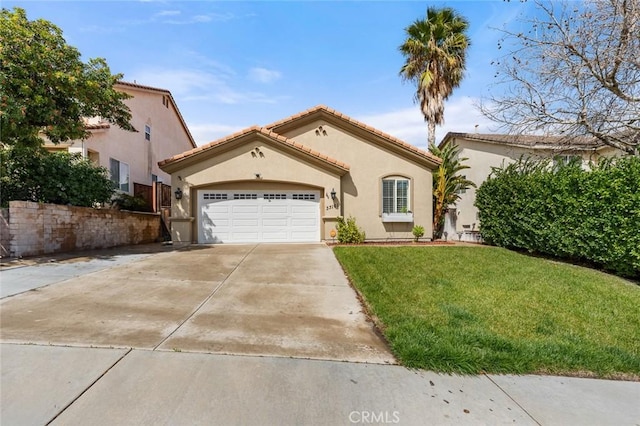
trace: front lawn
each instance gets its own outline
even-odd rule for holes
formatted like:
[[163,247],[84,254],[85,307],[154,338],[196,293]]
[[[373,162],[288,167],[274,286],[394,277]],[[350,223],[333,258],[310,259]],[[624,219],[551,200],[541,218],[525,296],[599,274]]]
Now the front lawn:
[[634,379],[640,379],[640,286],[625,280],[593,270],[532,257],[495,247],[393,247],[337,246],[334,251],[354,285],[364,298],[370,313],[378,323],[398,360],[407,367],[459,373],[536,373]]

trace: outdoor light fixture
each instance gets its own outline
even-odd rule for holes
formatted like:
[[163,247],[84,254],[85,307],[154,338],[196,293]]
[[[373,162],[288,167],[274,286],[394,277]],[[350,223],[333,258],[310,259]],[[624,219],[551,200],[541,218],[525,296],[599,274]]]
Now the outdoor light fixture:
[[261,174],[259,173],[255,173],[255,178],[257,179],[261,179]]
[[330,194],[332,200],[335,200],[336,198],[336,192],[334,188],[332,188],[332,190]]
[[176,200],[180,200],[182,198],[183,194],[182,190],[179,188],[177,188],[175,192],[175,196]]

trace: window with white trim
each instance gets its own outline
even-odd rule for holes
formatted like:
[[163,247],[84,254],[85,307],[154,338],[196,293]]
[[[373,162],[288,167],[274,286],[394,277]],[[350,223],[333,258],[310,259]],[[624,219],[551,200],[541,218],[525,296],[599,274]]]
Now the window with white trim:
[[145,139],[146,141],[150,141],[151,139],[151,126],[149,125],[145,125]]
[[406,213],[411,211],[409,200],[410,181],[407,178],[397,177],[383,179],[382,184],[382,201],[383,213]]
[[129,177],[129,166],[128,164],[112,158],[110,158],[110,177],[116,189],[123,192],[130,192]]

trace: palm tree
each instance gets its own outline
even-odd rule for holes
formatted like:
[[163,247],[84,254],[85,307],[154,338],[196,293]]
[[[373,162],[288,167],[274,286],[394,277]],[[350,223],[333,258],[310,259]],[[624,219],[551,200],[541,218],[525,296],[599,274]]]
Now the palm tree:
[[476,187],[475,183],[467,179],[466,176],[457,174],[461,171],[470,167],[462,163],[469,158],[459,158],[459,147],[450,143],[441,148],[432,144],[429,148],[430,152],[442,159],[442,163],[433,174],[433,193],[434,203],[433,226],[434,238],[440,238],[443,230],[445,215],[450,205],[454,205],[460,198],[460,192],[471,187]]
[[469,25],[467,21],[450,8],[437,9],[433,7],[428,7],[426,19],[416,21],[405,29],[407,38],[399,48],[406,60],[401,69],[400,74],[403,80],[415,83],[417,87],[415,100],[419,101],[421,110],[428,125],[428,141],[430,146],[435,144],[435,127],[444,123],[444,102],[451,94],[454,88],[458,87],[462,79],[466,64],[466,49],[470,45],[470,41],[466,34]]

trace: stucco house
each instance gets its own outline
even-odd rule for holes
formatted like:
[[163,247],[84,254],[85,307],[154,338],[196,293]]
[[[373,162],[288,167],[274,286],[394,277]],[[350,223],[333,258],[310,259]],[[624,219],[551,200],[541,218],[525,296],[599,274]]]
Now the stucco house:
[[96,117],[86,119],[86,128],[92,133],[88,139],[69,141],[56,145],[45,141],[45,148],[50,151],[62,150],[79,153],[93,162],[110,170],[111,177],[120,192],[134,195],[134,183],[151,186],[153,182],[163,182],[170,185],[171,176],[158,167],[158,161],[189,149],[195,148],[196,144],[186,124],[170,91],[138,84],[120,81],[115,85],[116,89],[134,96],[125,101],[132,114],[131,123],[138,132],[129,132]]
[[[472,181],[479,187],[488,177],[493,167],[500,167],[522,158],[550,158],[556,161],[569,161],[575,157],[579,158],[584,167],[588,167],[589,162],[595,161],[600,157],[608,157],[624,154],[591,138],[574,138],[534,135],[479,134],[469,133],[457,133],[449,132],[438,145],[442,148],[448,144],[453,144],[459,147],[459,158],[469,158],[463,163],[470,167],[462,172],[468,179]],[[460,199],[455,206],[451,206],[445,218],[445,230],[450,240],[479,241],[480,237],[479,233],[480,225],[478,210],[474,205],[476,189],[472,187],[460,194]]]
[[318,106],[263,127],[255,126],[159,162],[161,169],[172,176],[174,198],[171,221],[173,241],[201,243],[265,242],[305,242],[331,240],[338,216],[353,216],[369,240],[410,239],[414,225],[424,225],[426,237],[432,235],[432,171],[441,163],[440,159],[409,144],[325,106]]

